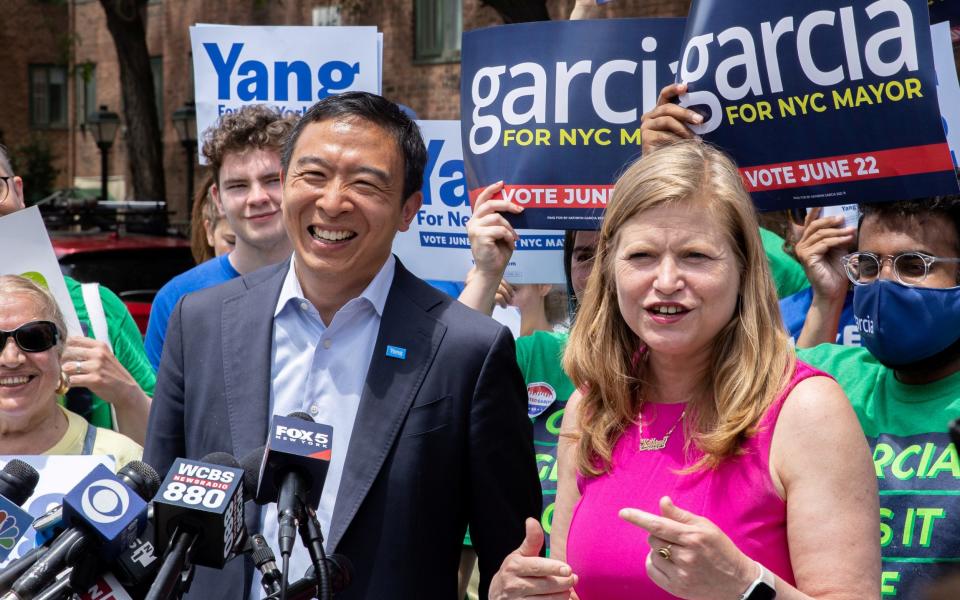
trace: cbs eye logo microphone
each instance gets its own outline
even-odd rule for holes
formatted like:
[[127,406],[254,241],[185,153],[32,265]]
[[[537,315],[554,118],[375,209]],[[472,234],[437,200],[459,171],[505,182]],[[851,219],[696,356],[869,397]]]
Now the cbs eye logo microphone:
[[100,479],[89,484],[82,494],[80,506],[83,512],[89,519],[97,523],[108,524],[116,522],[126,514],[130,504],[130,494],[126,487],[118,481],[111,479]]

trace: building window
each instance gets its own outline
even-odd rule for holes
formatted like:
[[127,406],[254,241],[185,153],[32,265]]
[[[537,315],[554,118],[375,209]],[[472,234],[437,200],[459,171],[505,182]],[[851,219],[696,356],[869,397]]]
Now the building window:
[[31,127],[40,129],[51,128],[67,128],[67,79],[66,68],[60,66],[44,65],[30,65],[29,69],[30,89],[30,121]]
[[415,0],[415,52],[414,61],[420,63],[438,63],[459,61],[460,57],[462,25],[462,0]]
[[163,60],[162,56],[150,57],[150,63],[155,95],[155,103],[157,112],[158,120],[161,130],[163,129]]
[[79,126],[84,126],[88,121],[88,116],[98,110],[96,90],[96,65],[90,61],[82,64],[78,64],[76,70],[76,121]]

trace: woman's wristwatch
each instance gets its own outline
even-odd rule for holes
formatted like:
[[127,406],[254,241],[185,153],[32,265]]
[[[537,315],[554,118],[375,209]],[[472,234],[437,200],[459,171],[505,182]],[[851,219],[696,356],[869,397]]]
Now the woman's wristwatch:
[[775,578],[761,563],[754,561],[759,569],[759,575],[750,585],[744,593],[740,596],[739,600],[772,600],[776,598],[775,583]]

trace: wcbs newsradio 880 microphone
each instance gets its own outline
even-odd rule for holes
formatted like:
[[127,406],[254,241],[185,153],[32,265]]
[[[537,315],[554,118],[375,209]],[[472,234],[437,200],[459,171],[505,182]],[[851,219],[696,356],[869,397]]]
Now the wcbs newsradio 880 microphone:
[[162,553],[175,542],[174,535],[194,537],[191,560],[193,564],[221,569],[236,551],[244,532],[244,515],[243,472],[235,458],[225,453],[213,453],[198,461],[179,458],[174,462],[153,502],[154,506],[155,541],[157,552]]
[[222,569],[226,562],[236,555],[245,534],[244,521],[244,508],[243,472],[234,456],[217,451],[206,456],[200,461],[178,458],[173,464],[160,490],[153,500],[156,550],[164,553],[158,573],[146,596],[146,600],[162,600],[179,597],[188,590],[194,565]]
[[0,472],[0,561],[6,560],[11,552],[34,519],[25,511],[21,507],[33,493],[39,478],[38,472],[28,464],[18,459],[11,459]]
[[150,466],[138,461],[131,461],[115,475],[108,467],[99,464],[63,498],[63,521],[68,528],[51,543],[49,550],[32,565],[12,586],[2,600],[24,600],[36,597],[38,593],[52,583],[62,571],[90,558],[90,552],[97,549],[97,558],[110,561],[129,546],[146,524],[147,501],[157,490],[159,478]]

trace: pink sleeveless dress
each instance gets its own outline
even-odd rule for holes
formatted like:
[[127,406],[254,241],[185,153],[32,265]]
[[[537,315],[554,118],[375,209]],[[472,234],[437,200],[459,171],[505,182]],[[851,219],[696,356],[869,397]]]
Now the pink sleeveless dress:
[[[710,519],[748,556],[793,585],[794,581],[787,539],[785,502],[779,497],[771,479],[768,462],[772,436],[784,400],[799,382],[809,377],[826,375],[798,361],[795,371],[786,389],[762,417],[757,434],[744,444],[743,454],[727,460],[714,470],[683,474],[677,473],[702,455],[691,445],[689,460],[684,457],[683,425],[678,425],[662,450],[638,451],[640,434],[638,425],[630,426],[613,448],[611,472],[592,479],[577,475],[581,498],[574,511],[567,540],[567,561],[579,578],[576,590],[581,600],[655,600],[675,598],[650,580],[646,573],[645,562],[650,549],[645,531],[620,519],[617,511],[628,506],[660,515],[659,499],[666,494],[679,507]],[[643,437],[662,438],[679,420],[685,404],[649,404],[642,407]]]

